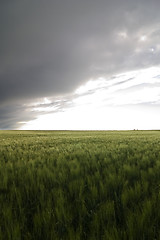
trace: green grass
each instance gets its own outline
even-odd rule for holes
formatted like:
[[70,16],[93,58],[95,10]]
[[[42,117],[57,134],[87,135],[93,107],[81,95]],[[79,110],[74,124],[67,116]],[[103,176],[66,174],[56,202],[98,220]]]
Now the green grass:
[[66,131],[0,131],[0,240],[7,240],[100,240],[156,240],[160,239],[160,131]]

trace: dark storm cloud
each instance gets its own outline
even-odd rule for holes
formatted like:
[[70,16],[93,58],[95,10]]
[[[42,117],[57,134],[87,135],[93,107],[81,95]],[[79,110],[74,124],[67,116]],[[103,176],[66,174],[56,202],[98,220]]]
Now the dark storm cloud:
[[22,123],[28,121],[35,119],[37,115],[37,113],[33,112],[32,113],[28,107],[27,107],[15,104],[13,105],[9,105],[1,106],[0,109],[0,129],[4,130],[9,129],[16,129],[22,125],[20,124],[24,124]]
[[[17,0],[13,1],[9,0],[2,0],[0,4],[0,27],[1,31],[0,48],[0,113],[1,117],[0,128],[3,127],[2,121],[10,119],[7,126],[13,126],[10,122],[15,124],[16,118],[12,118],[12,114],[16,108],[17,104],[22,104],[27,101],[42,97],[68,93],[73,91],[81,84],[89,79],[104,76],[108,76],[117,73],[159,64],[160,60],[160,49],[159,38],[160,30],[159,26],[160,20],[159,10],[160,5],[160,1],[139,0],[87,0],[83,1],[73,0],[44,0]],[[5,114],[2,109],[6,105],[11,107],[5,109]]]

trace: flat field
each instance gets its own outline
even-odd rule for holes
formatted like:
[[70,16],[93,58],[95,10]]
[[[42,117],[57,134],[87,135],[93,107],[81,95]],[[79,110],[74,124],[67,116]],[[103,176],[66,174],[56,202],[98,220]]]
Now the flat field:
[[160,239],[160,131],[0,131],[0,240],[7,240],[122,240],[156,240]]

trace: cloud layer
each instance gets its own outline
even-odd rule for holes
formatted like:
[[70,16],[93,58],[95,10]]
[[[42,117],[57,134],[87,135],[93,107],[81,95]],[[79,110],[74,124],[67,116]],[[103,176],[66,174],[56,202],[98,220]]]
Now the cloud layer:
[[151,1],[147,0],[134,1],[128,0],[88,0],[84,1],[72,0],[60,1],[24,0],[6,1],[2,0],[0,4],[0,24],[1,32],[0,57],[0,128],[15,128],[17,121],[24,122],[37,116],[26,109],[26,105],[41,98],[49,97],[64,96],[67,94],[71,94],[80,86],[91,79],[97,79],[101,77],[108,79],[114,84],[114,79],[110,76],[130,71],[143,69],[158,65],[160,62],[160,46],[159,42],[160,30],[160,17],[159,12],[160,6],[160,2],[156,0]]

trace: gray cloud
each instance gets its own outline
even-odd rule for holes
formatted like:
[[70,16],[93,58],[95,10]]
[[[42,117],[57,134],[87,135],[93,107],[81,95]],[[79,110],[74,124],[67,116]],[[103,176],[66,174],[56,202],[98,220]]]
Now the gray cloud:
[[17,104],[11,105],[11,104],[9,105],[1,106],[0,109],[0,129],[4,130],[9,129],[16,129],[20,127],[27,121],[29,121],[37,118],[37,113],[30,111],[30,109],[29,108],[19,104],[18,106]]
[[[160,61],[160,46],[159,42],[160,26],[160,14],[159,16],[160,2],[156,0],[151,1],[147,0],[134,1],[128,0],[98,0],[89,0],[81,1],[69,0],[63,1],[59,0],[48,0],[44,1],[40,0],[17,0],[13,1],[7,0],[2,0],[0,4],[0,27],[1,31],[0,50],[0,129],[6,124],[6,128],[13,128],[19,119],[13,117],[15,111],[22,112],[24,117],[28,119],[23,104],[31,100],[42,97],[61,95],[72,92],[80,85],[89,79],[104,76],[108,77],[114,74],[131,70],[144,68],[157,65]],[[22,106],[17,110],[17,105]]]

